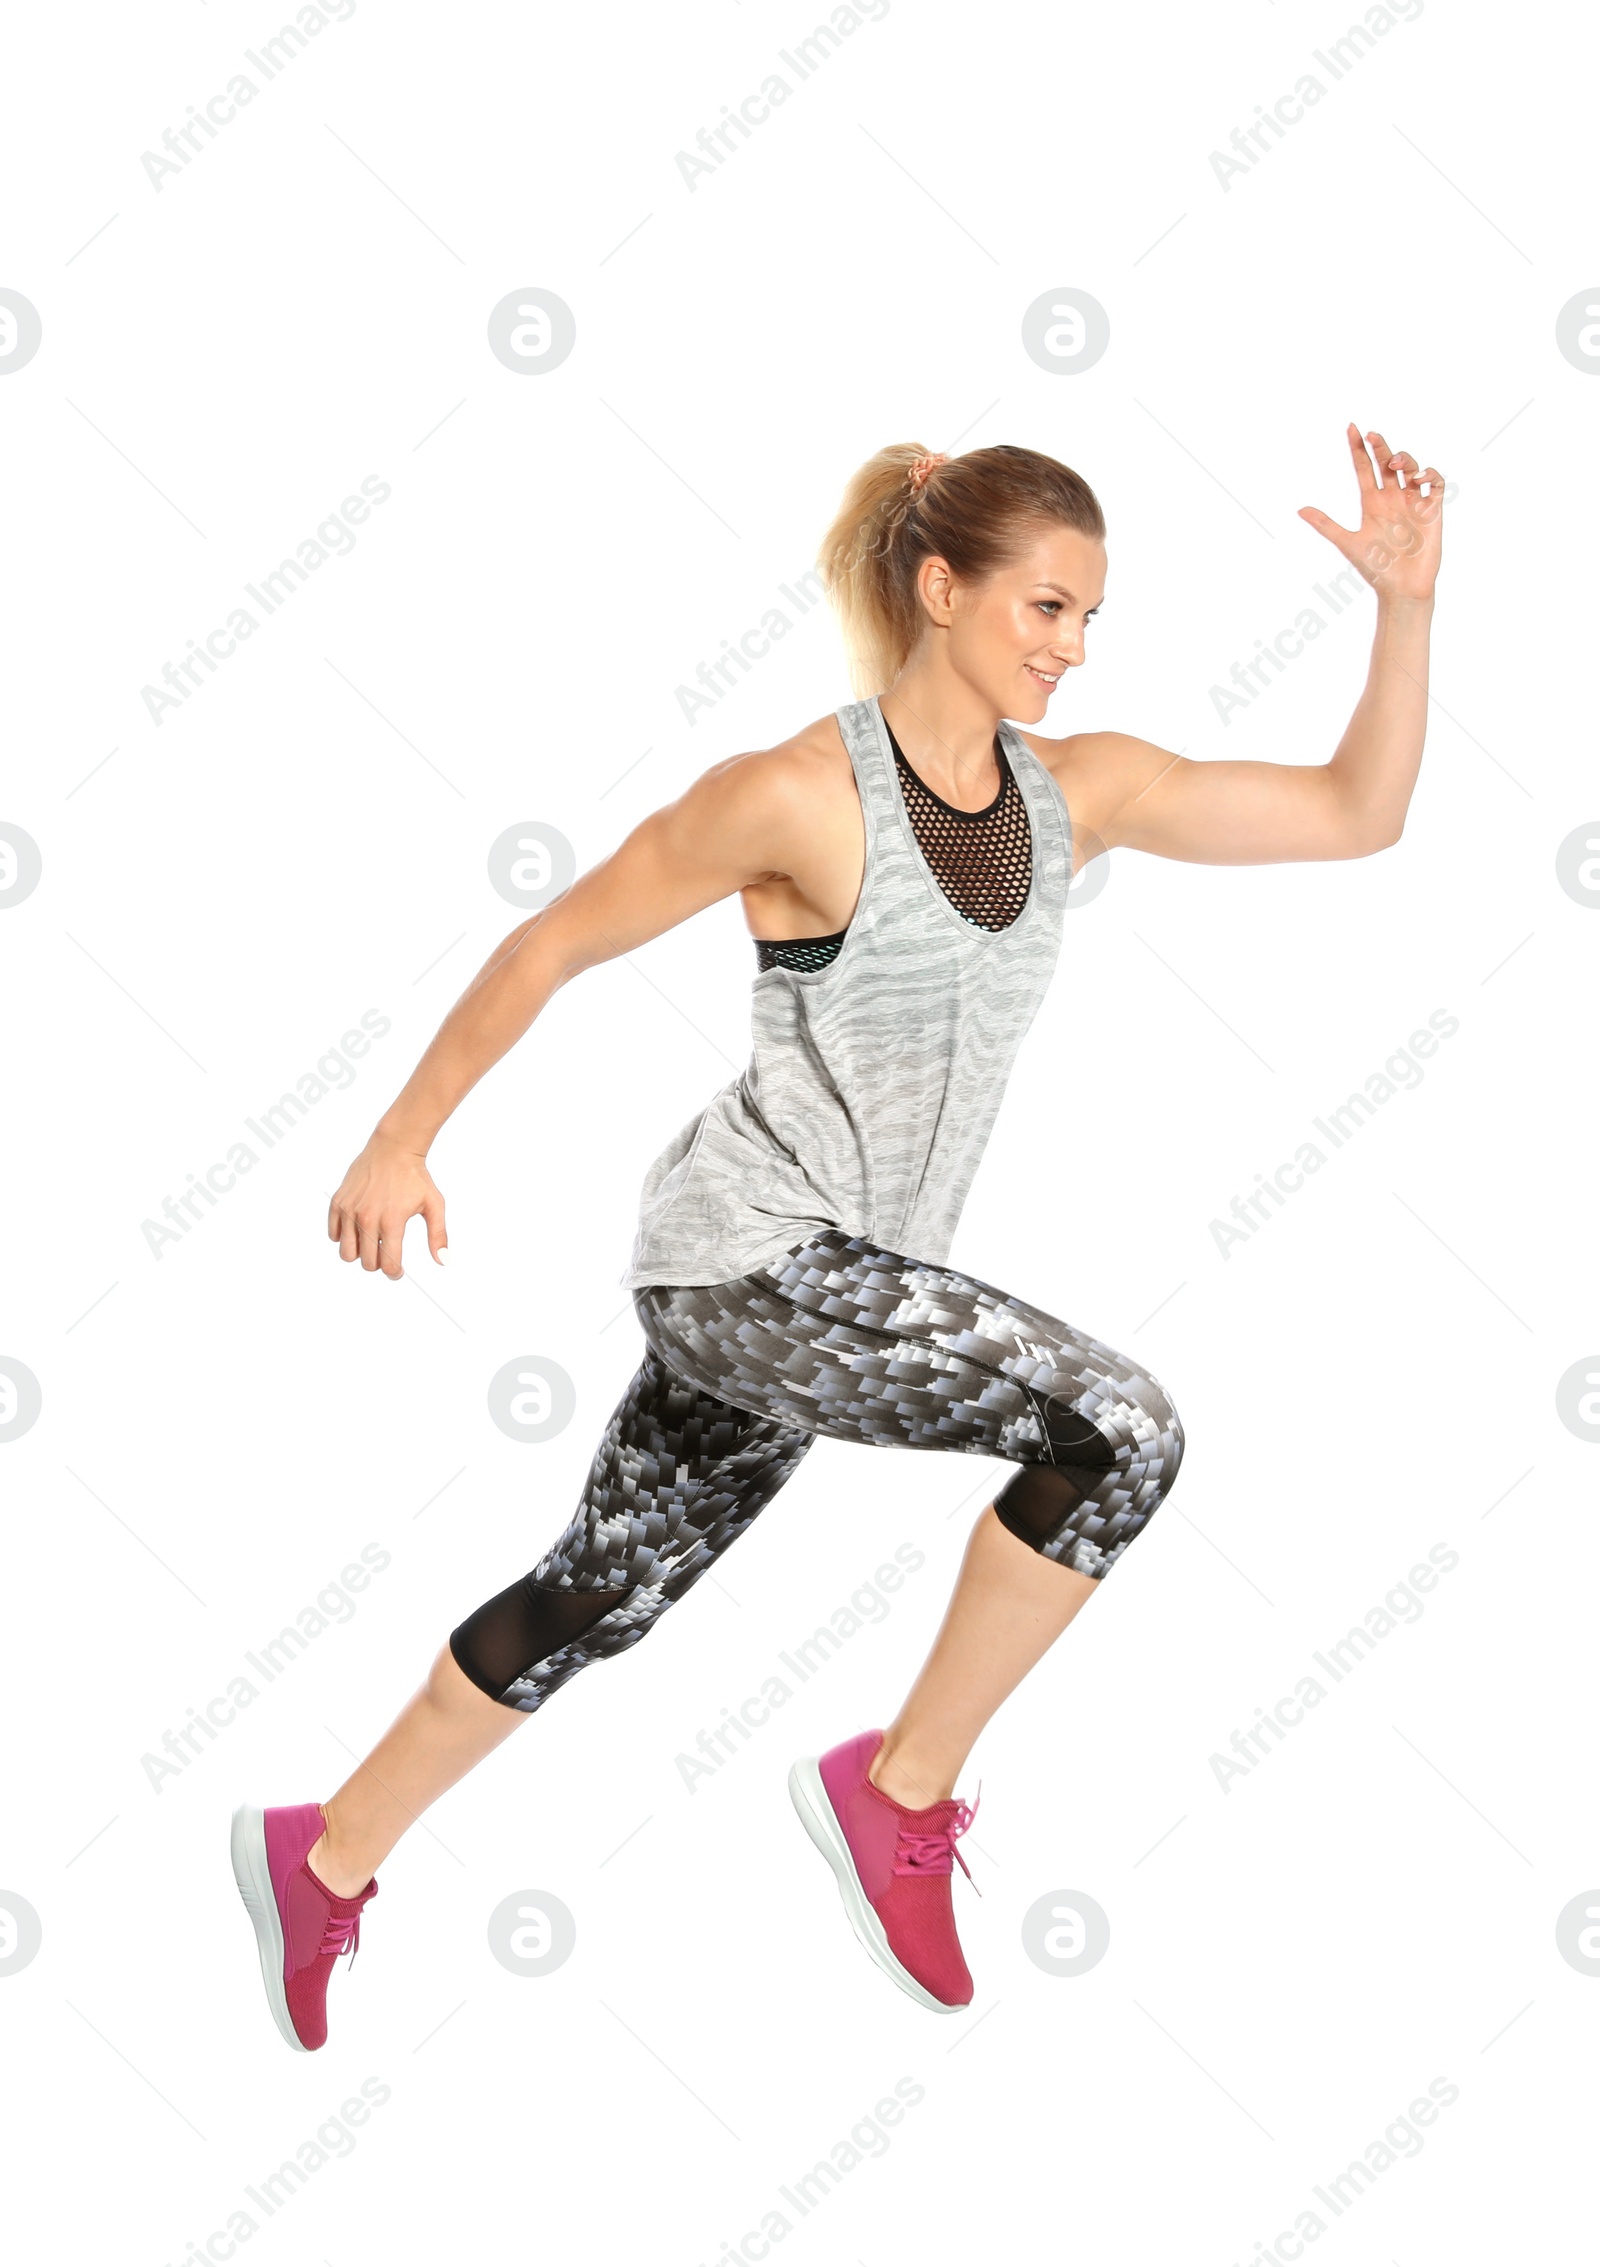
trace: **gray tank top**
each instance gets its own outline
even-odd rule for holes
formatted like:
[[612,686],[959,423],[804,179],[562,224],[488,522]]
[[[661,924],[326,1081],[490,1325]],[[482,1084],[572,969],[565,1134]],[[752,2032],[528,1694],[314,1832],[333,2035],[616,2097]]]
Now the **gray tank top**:
[[647,1171],[625,1287],[710,1284],[732,1279],[777,1258],[824,1227],[836,1227],[915,1260],[943,1263],[996,1116],[1014,1057],[1047,989],[1057,961],[1072,864],[1071,820],[1060,786],[1007,722],[1000,725],[1003,746],[1026,805],[1031,841],[1032,883],[1022,912],[1006,929],[987,930],[966,919],[941,888],[916,839],[877,698],[845,704],[835,713],[853,768],[864,820],[865,868],[857,905],[835,958],[809,973],[777,965],[758,972],[752,985],[752,1060],[671,1140]]

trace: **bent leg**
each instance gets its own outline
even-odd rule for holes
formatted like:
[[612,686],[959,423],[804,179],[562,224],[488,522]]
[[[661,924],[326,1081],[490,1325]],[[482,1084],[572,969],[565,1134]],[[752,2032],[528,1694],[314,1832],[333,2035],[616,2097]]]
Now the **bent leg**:
[[1163,1501],[1181,1464],[1185,1437],[1170,1399],[1154,1376],[1106,1344],[962,1271],[913,1261],[867,1241],[831,1231],[736,1284],[645,1292],[638,1306],[647,1333],[681,1368],[717,1382],[721,1392],[838,1438],[1003,1457],[1017,1466],[975,1525],[949,1607],[927,1661],[875,1757],[870,1776],[887,1794],[915,1809],[949,1797],[972,1745],[988,1719],[1066,1627]]
[[1156,1378],[1109,1345],[963,1271],[911,1259],[840,1231],[827,1231],[744,1279],[706,1287],[652,1287],[635,1301],[648,1339],[678,1371],[734,1401],[806,1430],[872,1444],[982,1454],[1019,1465],[994,1502],[1002,1526],[1040,1555],[1099,1581],[1142,1530],[1172,1485],[1183,1454],[1184,1435],[1170,1400]]

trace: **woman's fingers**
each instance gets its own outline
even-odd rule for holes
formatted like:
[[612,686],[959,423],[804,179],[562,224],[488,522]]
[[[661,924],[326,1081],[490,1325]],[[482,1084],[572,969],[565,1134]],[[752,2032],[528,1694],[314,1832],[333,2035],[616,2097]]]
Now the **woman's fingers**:
[[1308,506],[1300,509],[1298,515],[1348,556],[1347,546],[1358,532],[1346,529],[1317,508]]
[[330,1237],[338,1241],[341,1260],[354,1261],[359,1254],[358,1234],[354,1211],[347,1203],[341,1206],[336,1198],[330,1210]]
[[1358,429],[1352,421],[1347,427],[1347,440],[1357,472],[1358,480],[1363,491],[1375,490],[1380,484],[1375,474],[1366,446]]
[[1392,453],[1387,442],[1381,433],[1370,431],[1365,438],[1371,443],[1376,457],[1378,486],[1396,486],[1396,476],[1391,468]]
[[1434,468],[1420,469],[1417,460],[1410,452],[1391,450],[1384,435],[1375,428],[1362,437],[1352,422],[1347,428],[1347,438],[1363,489],[1397,488],[1403,484],[1412,488],[1428,482],[1442,485],[1442,475]]
[[430,1184],[430,1188],[424,1195],[420,1208],[426,1224],[429,1250],[436,1263],[442,1264],[445,1260],[447,1245],[444,1201],[438,1189]]
[[1391,451],[1382,435],[1375,432],[1368,436],[1378,450],[1379,462],[1387,485],[1398,485],[1401,473],[1405,476],[1406,485],[1415,486],[1426,480],[1437,480],[1441,478],[1432,467],[1425,472],[1420,470],[1417,459],[1408,451]]
[[410,1217],[420,1213],[426,1220],[429,1248],[437,1262],[444,1258],[447,1241],[444,1200],[436,1185],[418,1161],[399,1169],[380,1158],[377,1170],[367,1170],[365,1158],[358,1161],[330,1203],[328,1227],[329,1238],[338,1241],[341,1260],[359,1260],[365,1272],[383,1272],[393,1281],[403,1277],[403,1240]]
[[392,1280],[399,1280],[403,1274],[403,1242],[405,1229],[410,1213],[392,1204],[380,1215],[379,1230],[379,1264],[382,1272]]

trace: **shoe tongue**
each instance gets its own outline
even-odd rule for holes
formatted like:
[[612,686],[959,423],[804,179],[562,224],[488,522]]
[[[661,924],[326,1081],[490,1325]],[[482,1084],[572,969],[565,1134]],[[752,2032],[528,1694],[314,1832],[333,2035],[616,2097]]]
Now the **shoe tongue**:
[[374,1877],[362,1891],[352,1896],[336,1895],[330,1891],[323,1890],[328,1899],[330,1914],[341,1917],[358,1913],[369,1899],[376,1894],[378,1886]]
[[948,1825],[962,1807],[960,1797],[944,1798],[924,1807],[913,1807],[889,1795],[868,1778],[865,1784],[871,1793],[890,1805],[903,1820],[925,1829],[936,1830]]
[[903,1805],[898,1806],[906,1818],[923,1824],[930,1829],[937,1829],[949,1823],[961,1807],[959,1798],[944,1798],[921,1809],[912,1809]]

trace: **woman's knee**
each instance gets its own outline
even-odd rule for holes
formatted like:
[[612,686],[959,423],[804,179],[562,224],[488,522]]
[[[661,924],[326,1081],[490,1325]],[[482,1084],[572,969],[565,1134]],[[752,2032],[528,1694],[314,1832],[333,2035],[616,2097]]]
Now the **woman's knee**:
[[1158,1380],[1146,1374],[1140,1381],[1137,1402],[1149,1429],[1151,1481],[1155,1502],[1163,1501],[1170,1491],[1182,1463],[1186,1442],[1184,1427],[1170,1396]]
[[1044,1435],[1040,1456],[1018,1467],[995,1500],[996,1514],[1008,1529],[1043,1555],[1099,1579],[1142,1531],[1173,1487],[1185,1449],[1184,1429],[1170,1395],[1152,1375],[1129,1368],[1087,1390],[1078,1379],[1038,1400]]
[[1099,1451],[1101,1466],[1135,1470],[1154,1501],[1165,1497],[1176,1478],[1185,1448],[1185,1433],[1172,1398],[1156,1377],[1129,1364],[1099,1381],[1089,1392],[1078,1389],[1070,1395],[1052,1395],[1046,1403],[1047,1429],[1053,1452],[1065,1460],[1077,1456],[1094,1461],[1095,1451],[1077,1452],[1070,1447],[1072,1427],[1084,1429]]

